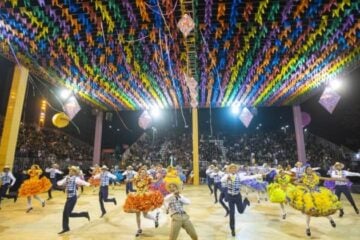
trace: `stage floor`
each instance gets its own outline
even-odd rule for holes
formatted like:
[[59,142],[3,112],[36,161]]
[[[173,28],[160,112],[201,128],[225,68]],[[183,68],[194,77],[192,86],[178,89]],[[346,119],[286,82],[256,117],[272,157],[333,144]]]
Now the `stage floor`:
[[[26,199],[20,198],[15,204],[10,200],[4,200],[0,212],[0,239],[29,240],[29,239],[44,240],[60,239],[67,240],[78,240],[82,239],[93,240],[117,239],[126,240],[134,239],[157,240],[167,240],[170,226],[169,216],[162,212],[160,216],[160,227],[156,230],[152,221],[142,218],[143,236],[135,238],[136,227],[135,214],[128,214],[123,212],[122,207],[125,197],[124,187],[120,186],[110,190],[110,195],[116,197],[119,205],[115,206],[111,203],[106,204],[107,213],[104,218],[100,218],[100,210],[97,193],[90,188],[86,189],[85,193],[81,195],[76,206],[75,211],[89,210],[91,218],[90,222],[83,218],[70,218],[70,225],[71,231],[60,236],[56,233],[61,231],[62,212],[66,196],[61,192],[54,192],[54,198],[48,202],[44,208],[34,198],[33,203],[34,210],[30,213],[25,213],[26,207]],[[224,211],[219,204],[213,204],[214,200],[206,186],[186,186],[184,193],[192,202],[186,209],[196,229],[200,240],[250,239],[258,240],[265,239],[287,240],[296,239],[306,239],[305,230],[305,216],[287,206],[288,215],[286,220],[280,219],[280,205],[267,202],[257,203],[255,193],[249,193],[249,198],[251,202],[251,206],[247,208],[245,214],[236,214],[236,237],[231,237],[227,218],[224,217]],[[347,200],[343,199],[345,210],[345,216],[340,219],[337,213],[334,217],[337,227],[333,229],[326,218],[311,218],[312,239],[359,239],[360,233],[360,216],[355,214]],[[182,229],[178,240],[190,239]],[[360,194],[353,194],[356,202],[360,206]],[[42,198],[46,199],[48,194],[41,194]]]

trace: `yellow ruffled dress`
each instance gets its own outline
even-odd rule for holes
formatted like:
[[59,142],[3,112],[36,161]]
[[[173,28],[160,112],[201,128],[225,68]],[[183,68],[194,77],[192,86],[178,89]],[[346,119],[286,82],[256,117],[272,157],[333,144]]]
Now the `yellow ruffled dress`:
[[47,177],[44,176],[40,178],[39,177],[42,173],[42,169],[30,169],[29,171],[28,169],[28,174],[30,177],[30,179],[24,181],[20,187],[19,190],[19,195],[20,197],[24,197],[33,196],[41,193],[46,192],[52,187],[52,185],[50,181]]
[[124,205],[123,210],[128,213],[147,212],[151,211],[158,208],[162,206],[164,200],[163,196],[160,191],[149,191],[149,187],[152,182],[151,177],[147,176],[142,178],[136,175],[133,182],[137,190],[137,191],[128,194]]
[[294,185],[291,184],[291,176],[287,174],[283,175],[277,175],[275,178],[275,182],[268,185],[267,189],[269,197],[269,200],[274,203],[286,203],[287,201],[287,193],[289,190],[294,188]]
[[341,209],[341,204],[338,199],[336,195],[326,188],[318,186],[320,178],[314,172],[310,175],[306,174],[301,179],[302,184],[297,186],[291,191],[288,192],[289,204],[294,208],[298,210],[307,215],[316,217],[323,216],[328,216],[334,214],[337,210]]

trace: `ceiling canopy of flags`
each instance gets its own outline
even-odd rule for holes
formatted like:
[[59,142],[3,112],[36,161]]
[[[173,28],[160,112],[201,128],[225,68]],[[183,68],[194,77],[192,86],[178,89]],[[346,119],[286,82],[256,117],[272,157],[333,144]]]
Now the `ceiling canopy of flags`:
[[110,0],[106,1],[86,0],[1,0],[0,5],[0,54],[29,68],[33,75],[69,89],[88,102],[103,109],[123,110],[147,109],[152,107],[167,108],[192,107],[226,107],[235,104],[246,106],[273,106],[290,105],[302,101],[317,88],[360,62],[360,1],[344,0],[159,0]]

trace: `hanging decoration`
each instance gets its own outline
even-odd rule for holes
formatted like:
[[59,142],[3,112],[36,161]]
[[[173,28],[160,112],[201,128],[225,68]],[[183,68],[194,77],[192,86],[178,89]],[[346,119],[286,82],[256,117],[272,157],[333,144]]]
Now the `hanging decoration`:
[[69,125],[70,121],[70,119],[64,112],[60,112],[60,113],[55,114],[52,119],[52,122],[55,127],[59,128],[63,128]]
[[140,127],[145,130],[151,127],[152,122],[152,118],[148,112],[149,111],[144,111],[139,118],[138,123],[139,127]]
[[341,98],[341,96],[334,90],[330,87],[326,87],[324,91],[319,100],[319,103],[331,114],[332,114],[337,105]]
[[[5,0],[0,2],[0,55],[28,68],[34,76],[71,90],[81,99],[103,110],[144,110],[155,104],[163,108],[228,107],[237,101],[248,107],[293,105],[303,102],[317,89],[324,86],[328,80],[360,64],[360,38],[359,1],[344,0],[282,1],[278,0],[238,1],[220,1],[206,0],[200,3],[194,0],[189,4],[178,0],[92,1],[59,0],[53,1]],[[188,53],[193,53],[195,57],[189,60]],[[195,73],[189,71],[189,64]]]
[[244,107],[241,111],[239,118],[247,129],[250,124],[254,116],[247,107]]

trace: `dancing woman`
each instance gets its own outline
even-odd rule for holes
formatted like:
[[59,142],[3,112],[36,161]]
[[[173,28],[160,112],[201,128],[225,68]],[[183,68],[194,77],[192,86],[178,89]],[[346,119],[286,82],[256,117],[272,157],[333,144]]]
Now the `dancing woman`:
[[286,220],[286,216],[287,214],[285,208],[285,204],[287,203],[287,199],[286,197],[288,189],[293,188],[295,187],[290,183],[291,181],[291,176],[285,171],[284,171],[282,167],[278,167],[278,173],[275,177],[274,182],[269,185],[267,189],[269,197],[270,202],[275,203],[279,203],[280,205],[281,210],[282,214],[282,219]]
[[[303,176],[300,180],[298,185],[293,189],[288,191],[289,204],[294,208],[300,211],[306,215],[306,221],[307,227],[306,232],[307,236],[311,237],[310,224],[311,217],[324,217],[328,218],[330,223],[332,227],[336,227],[335,223],[331,216],[333,214],[338,210],[341,209],[341,204],[338,199],[336,195],[334,194],[327,188],[318,186],[320,179],[327,180],[335,180],[335,179],[319,177],[313,170],[310,166],[305,168],[305,172]],[[342,180],[346,181],[346,179],[342,179]]]
[[136,218],[138,230],[135,236],[138,237],[142,233],[141,224],[141,212],[145,218],[153,220],[155,224],[155,228],[157,228],[159,224],[158,221],[158,213],[155,217],[149,214],[148,212],[158,208],[162,206],[164,199],[162,194],[158,191],[149,191],[149,187],[152,182],[152,178],[148,175],[146,167],[140,167],[138,174],[134,179],[134,184],[136,188],[136,192],[132,192],[128,194],[123,208],[125,212],[130,213],[136,213]]
[[22,197],[27,197],[27,201],[28,207],[26,212],[29,213],[32,209],[33,211],[32,202],[32,197],[36,199],[41,202],[43,208],[44,206],[45,208],[45,201],[38,196],[38,194],[45,192],[47,192],[51,187],[52,186],[50,180],[44,176],[44,177],[39,178],[42,174],[42,171],[39,166],[35,164],[31,166],[31,167],[27,172],[27,173],[30,177],[30,179],[24,181],[22,184],[19,189],[19,196]]
[[[357,214],[359,214],[359,211],[354,201],[350,192],[349,185],[349,181],[335,181],[335,193],[339,200],[340,202],[341,194],[343,193],[351,204]],[[345,165],[339,162],[334,163],[334,169],[331,173],[331,177],[337,179],[344,179],[349,176],[355,176],[360,177],[360,173],[351,172],[344,170],[343,171],[344,166]],[[343,218],[344,212],[343,207],[342,209],[341,207],[339,216]]]

